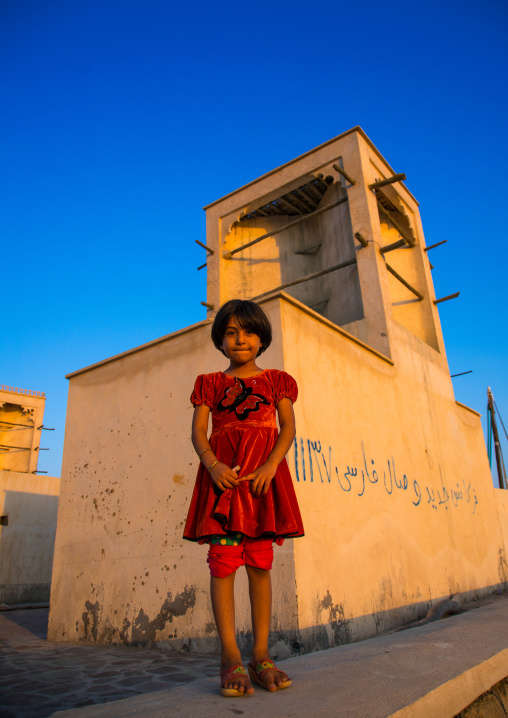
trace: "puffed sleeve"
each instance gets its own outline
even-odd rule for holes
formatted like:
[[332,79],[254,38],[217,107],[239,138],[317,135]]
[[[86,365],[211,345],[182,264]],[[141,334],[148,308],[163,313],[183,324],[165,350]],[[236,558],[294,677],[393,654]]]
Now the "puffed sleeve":
[[282,371],[278,371],[275,376],[273,381],[274,385],[274,391],[275,403],[278,403],[281,399],[286,397],[290,399],[293,404],[296,402],[298,394],[298,388],[295,379],[290,375]]
[[199,375],[196,380],[193,392],[192,392],[190,400],[194,407],[202,405],[205,405],[211,408],[213,407],[214,388],[209,375]]

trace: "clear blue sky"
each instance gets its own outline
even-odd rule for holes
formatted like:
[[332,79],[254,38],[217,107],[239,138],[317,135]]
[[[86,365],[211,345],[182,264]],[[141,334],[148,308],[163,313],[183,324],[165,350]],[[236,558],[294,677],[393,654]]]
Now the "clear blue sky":
[[0,383],[47,392],[45,424],[57,430],[45,433],[39,468],[60,476],[67,393],[65,374],[205,318],[205,273],[195,271],[205,255],[193,240],[205,240],[204,205],[355,125],[361,125],[395,170],[407,173],[407,186],[420,202],[427,245],[447,238],[448,243],[432,252],[436,293],[438,297],[460,290],[461,298],[439,305],[451,374],[472,369],[473,373],[453,380],[457,399],[485,414],[486,388],[490,384],[504,420],[508,419],[506,309],[507,257],[506,205],[508,4],[503,0],[429,0],[423,3],[265,1],[172,3],[168,0],[3,0],[0,7],[1,195],[0,229],[3,273]]

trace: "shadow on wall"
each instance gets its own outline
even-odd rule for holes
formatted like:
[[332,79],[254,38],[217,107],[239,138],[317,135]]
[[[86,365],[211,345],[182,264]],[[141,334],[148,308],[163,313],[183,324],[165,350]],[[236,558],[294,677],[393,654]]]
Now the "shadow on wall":
[[[326,619],[324,623],[299,630],[280,630],[273,626],[270,635],[270,653],[275,661],[294,656],[354,643],[405,627],[426,617],[431,607],[448,598],[448,595],[362,616],[346,618],[342,603],[335,604],[328,591],[318,605],[318,614]],[[155,641],[154,621],[149,621],[144,611],[140,611],[141,620],[137,624],[134,640],[126,640],[126,632],[111,630],[113,626],[100,627],[100,604],[87,602],[82,618],[85,625],[85,636],[80,639],[79,643],[110,643],[141,647],[154,645],[163,650],[212,654],[220,654],[220,646],[215,625],[212,621],[207,627],[207,636],[176,638],[176,630],[173,639]],[[163,630],[167,622],[172,623],[174,616],[181,615],[193,607],[193,590],[189,589],[173,601],[169,593],[162,611],[156,618],[157,629]],[[508,582],[504,582],[460,594],[463,604],[508,588]],[[252,651],[252,631],[241,631],[236,636],[242,655],[249,655]]]
[[0,544],[0,604],[36,603],[49,601],[51,577],[58,508],[58,496],[47,494],[5,490],[3,494],[3,505],[1,509]]

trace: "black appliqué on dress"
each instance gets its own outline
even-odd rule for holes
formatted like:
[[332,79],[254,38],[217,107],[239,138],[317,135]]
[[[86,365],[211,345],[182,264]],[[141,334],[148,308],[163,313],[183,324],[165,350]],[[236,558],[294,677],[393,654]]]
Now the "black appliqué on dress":
[[251,412],[259,411],[259,404],[269,405],[270,403],[265,397],[260,394],[253,393],[252,387],[247,387],[243,380],[235,376],[235,384],[231,387],[227,389],[223,398],[216,407],[219,412],[225,411],[232,412],[234,411],[238,419],[245,420]]

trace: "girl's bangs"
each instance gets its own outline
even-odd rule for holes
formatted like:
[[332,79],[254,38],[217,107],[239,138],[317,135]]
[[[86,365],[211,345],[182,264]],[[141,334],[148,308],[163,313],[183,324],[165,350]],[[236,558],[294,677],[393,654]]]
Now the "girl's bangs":
[[258,333],[259,329],[259,319],[257,322],[255,316],[254,318],[248,309],[243,311],[241,310],[235,313],[231,316],[235,317],[241,328],[249,330]]

